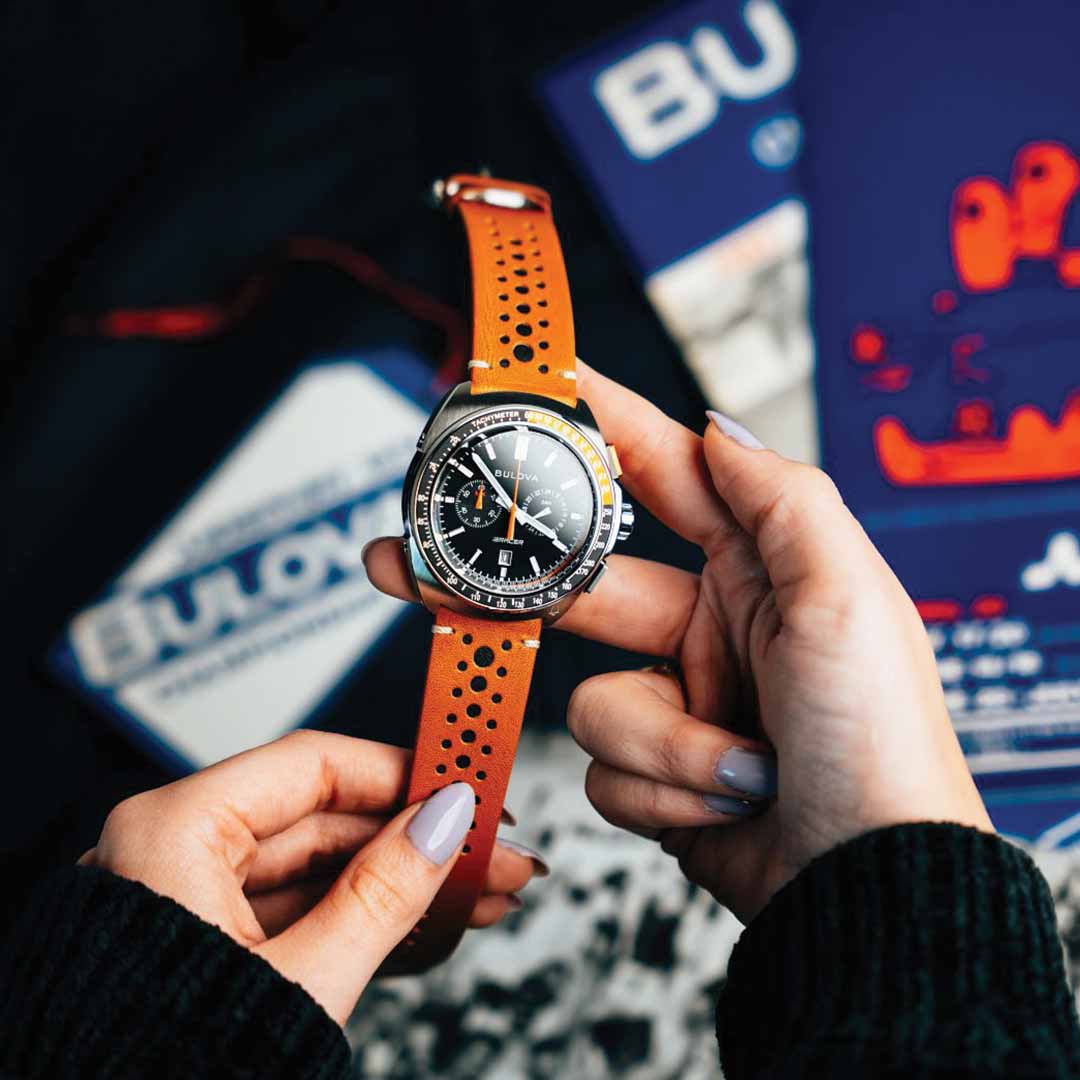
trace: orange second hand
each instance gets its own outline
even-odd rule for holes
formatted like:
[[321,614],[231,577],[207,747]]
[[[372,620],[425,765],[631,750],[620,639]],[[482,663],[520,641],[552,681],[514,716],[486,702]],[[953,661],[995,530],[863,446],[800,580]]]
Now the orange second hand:
[[507,539],[514,539],[516,512],[516,503],[520,480],[520,462],[515,480],[515,484],[509,516],[509,522],[507,535]]

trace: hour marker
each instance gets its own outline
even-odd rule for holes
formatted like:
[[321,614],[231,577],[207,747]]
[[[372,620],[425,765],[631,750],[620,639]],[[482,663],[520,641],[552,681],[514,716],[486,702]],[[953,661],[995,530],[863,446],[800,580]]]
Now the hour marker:
[[489,459],[495,460],[496,456],[495,448],[489,440],[485,440],[482,445]]
[[546,516],[552,513],[552,508],[549,506],[541,510],[534,515],[533,516],[535,521]]
[[515,444],[514,459],[518,461],[523,462],[527,459],[529,443],[529,438],[525,436],[518,436]]
[[513,556],[513,550],[505,548],[499,551],[498,556],[498,565],[502,567],[508,567],[511,565]]
[[543,463],[544,468],[550,468],[557,456],[558,450],[553,450],[546,458]]
[[465,466],[459,462],[455,461],[451,463],[464,475],[468,478],[472,478],[474,473]]
[[446,539],[452,538],[465,532],[465,527],[463,526],[457,529],[450,532],[446,534]]
[[568,547],[556,538],[552,540],[553,545],[559,550],[564,553],[568,552]]
[[500,568],[500,578],[505,579],[508,575],[508,567],[504,566]]
[[560,486],[561,490],[565,490],[577,484],[579,479],[575,477],[576,478],[571,478],[563,482]]
[[482,549],[477,548],[468,561],[468,565],[473,565],[482,554]]
[[456,500],[454,496],[447,496],[441,496],[441,501],[445,503],[453,504]]
[[535,575],[540,575],[541,571],[538,561],[535,556],[530,556],[530,564]]
[[582,520],[583,516],[582,514],[575,512],[569,515],[571,520]]

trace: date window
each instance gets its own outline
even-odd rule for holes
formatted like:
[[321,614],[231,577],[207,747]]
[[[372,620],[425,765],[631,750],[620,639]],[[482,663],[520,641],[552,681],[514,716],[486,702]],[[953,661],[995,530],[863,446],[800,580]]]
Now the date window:
[[499,550],[498,555],[498,565],[502,567],[510,567],[513,555],[513,550],[504,548]]

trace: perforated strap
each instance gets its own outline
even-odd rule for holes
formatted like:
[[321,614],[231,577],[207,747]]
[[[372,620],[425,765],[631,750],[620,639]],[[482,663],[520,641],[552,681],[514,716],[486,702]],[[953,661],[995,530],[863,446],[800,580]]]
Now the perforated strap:
[[[576,358],[572,306],[564,261],[547,192],[530,185],[479,176],[457,175],[446,181],[448,205],[460,212],[466,226],[470,255],[473,299],[471,380],[473,395],[499,391],[521,392],[549,397],[572,406],[576,404]],[[477,196],[493,189],[504,202],[507,194],[520,196],[523,205],[513,207],[492,205]]]
[[483,888],[517,746],[539,643],[541,619],[504,622],[462,615],[440,607],[434,626],[430,661],[407,798],[410,804],[426,798],[442,787],[457,781],[468,781],[477,796],[475,817],[463,853],[423,919],[383,966],[384,973],[419,972],[446,958],[458,943]]

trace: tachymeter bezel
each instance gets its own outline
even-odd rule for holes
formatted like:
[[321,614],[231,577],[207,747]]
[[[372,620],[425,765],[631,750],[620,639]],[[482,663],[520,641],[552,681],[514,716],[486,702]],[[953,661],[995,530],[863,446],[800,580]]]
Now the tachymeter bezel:
[[[614,516],[613,483],[608,469],[605,451],[565,416],[536,406],[502,406],[471,415],[444,432],[425,455],[414,479],[408,504],[410,529],[421,560],[438,585],[467,604],[499,615],[517,616],[526,613],[542,615],[577,593],[597,570],[606,551],[615,525]],[[583,467],[592,489],[594,512],[587,539],[570,562],[554,578],[535,590],[501,592],[480,588],[464,579],[443,554],[433,534],[430,509],[436,481],[447,457],[463,442],[484,431],[524,426],[553,438],[568,449]]]

